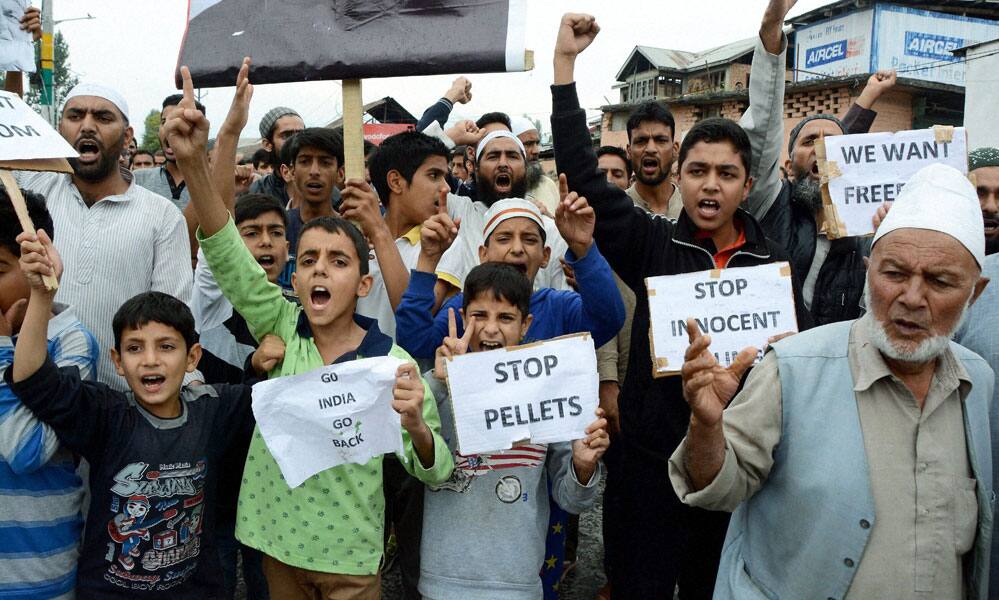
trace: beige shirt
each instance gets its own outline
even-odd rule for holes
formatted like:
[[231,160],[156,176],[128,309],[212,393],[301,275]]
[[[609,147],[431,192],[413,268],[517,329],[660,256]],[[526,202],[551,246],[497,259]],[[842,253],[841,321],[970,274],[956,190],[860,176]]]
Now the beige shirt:
[[[976,484],[968,461],[962,404],[972,386],[968,374],[949,350],[941,356],[922,410],[909,390],[890,371],[879,351],[871,343],[872,316],[866,315],[852,326],[848,354],[870,473],[876,519],[846,599],[851,600],[875,598],[882,600],[963,598],[962,557],[972,548],[977,526]],[[689,485],[685,466],[686,439],[669,459],[669,474],[675,490],[684,503],[717,510],[731,510],[762,487],[773,465],[773,451],[781,437],[781,389],[776,356],[772,351],[753,370],[743,391],[734,399],[723,415],[727,454],[722,468],[711,485],[696,493]]]
[[[673,193],[668,202],[667,210],[664,216],[674,221],[678,219],[683,207],[682,197],[678,185],[673,184]],[[640,194],[637,189],[635,184],[633,184],[625,191],[636,205],[641,207],[650,213],[653,212],[649,204]]]

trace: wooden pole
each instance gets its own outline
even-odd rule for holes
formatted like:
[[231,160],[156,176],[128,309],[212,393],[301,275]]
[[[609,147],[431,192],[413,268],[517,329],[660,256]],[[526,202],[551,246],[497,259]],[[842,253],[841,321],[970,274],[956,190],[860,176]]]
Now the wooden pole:
[[[7,191],[16,213],[23,231],[34,234],[36,230],[28,212],[25,201],[21,193],[18,185],[11,172],[6,169],[0,169],[0,181]],[[51,291],[58,289],[58,281],[54,274],[43,276],[43,281],[47,289]]]
[[344,146],[345,160],[345,178],[350,179],[365,179],[363,124],[362,83],[360,79],[352,79],[342,81]]

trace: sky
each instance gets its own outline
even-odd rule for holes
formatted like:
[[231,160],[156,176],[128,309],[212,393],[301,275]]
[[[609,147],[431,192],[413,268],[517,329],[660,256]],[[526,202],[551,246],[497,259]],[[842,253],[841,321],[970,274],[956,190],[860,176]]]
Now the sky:
[[[700,51],[756,35],[767,0],[527,0],[527,47],[535,52],[535,70],[523,73],[467,74],[473,85],[471,103],[455,107],[451,119],[470,118],[495,110],[542,120],[546,129],[551,106],[552,54],[561,15],[566,12],[583,12],[595,15],[602,32],[577,62],[576,79],[582,106],[595,111],[602,105],[619,102],[618,93],[612,89],[615,75],[636,44],[691,51]],[[69,46],[70,68],[81,80],[105,83],[117,88],[127,100],[136,135],[141,139],[143,118],[152,109],[158,109],[164,97],[174,92],[173,75],[187,19],[187,0],[52,0],[55,21],[93,15],[94,19],[58,23],[55,28],[63,34]],[[255,86],[248,125],[242,137],[256,137],[259,120],[272,106],[287,105],[301,113],[307,126],[322,126],[340,116],[340,89],[338,81]],[[363,94],[365,103],[390,95],[417,117],[449,88],[454,76],[433,76],[363,80]],[[233,97],[234,87],[201,90],[213,131],[222,122]],[[798,0],[791,12],[791,17],[827,4],[830,0]]]

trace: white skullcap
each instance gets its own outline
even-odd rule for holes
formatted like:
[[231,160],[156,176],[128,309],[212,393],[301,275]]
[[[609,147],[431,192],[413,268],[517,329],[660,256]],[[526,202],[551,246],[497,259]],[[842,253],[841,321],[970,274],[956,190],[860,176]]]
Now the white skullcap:
[[78,96],[90,96],[102,98],[114,104],[124,116],[125,120],[130,122],[128,107],[127,103],[122,95],[116,90],[108,86],[96,83],[79,83],[70,90],[65,99],[66,101]]
[[954,238],[969,251],[981,267],[985,258],[984,222],[976,190],[965,175],[953,167],[939,164],[933,164],[923,168],[909,179],[875,234],[873,244],[892,231],[904,228],[925,229],[944,233]]
[[528,131],[532,130],[537,131],[538,129],[534,123],[525,117],[511,117],[511,124],[512,132],[516,137]]
[[526,158],[526,151],[521,141],[514,134],[509,131],[503,130],[494,130],[485,136],[478,144],[476,150],[476,163],[488,144],[492,141],[498,138],[508,138],[515,141],[522,155]]
[[483,240],[488,239],[491,234],[503,221],[513,218],[523,217],[531,220],[538,224],[544,237],[545,230],[540,210],[532,202],[518,198],[510,198],[496,201],[488,210],[485,215],[485,223],[483,235]]

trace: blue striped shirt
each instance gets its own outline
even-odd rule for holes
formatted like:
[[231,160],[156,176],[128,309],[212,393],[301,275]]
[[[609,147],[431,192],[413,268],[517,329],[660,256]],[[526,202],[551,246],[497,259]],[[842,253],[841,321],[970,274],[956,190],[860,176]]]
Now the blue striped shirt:
[[[77,558],[83,521],[80,512],[83,490],[81,479],[77,476],[74,457],[61,447],[52,429],[38,420],[18,399],[1,378],[13,361],[16,338],[0,337],[0,600],[31,600],[71,597],[75,586]],[[48,353],[58,366],[77,366],[83,378],[94,378],[99,349],[94,337],[65,305],[56,304],[48,328]]]

